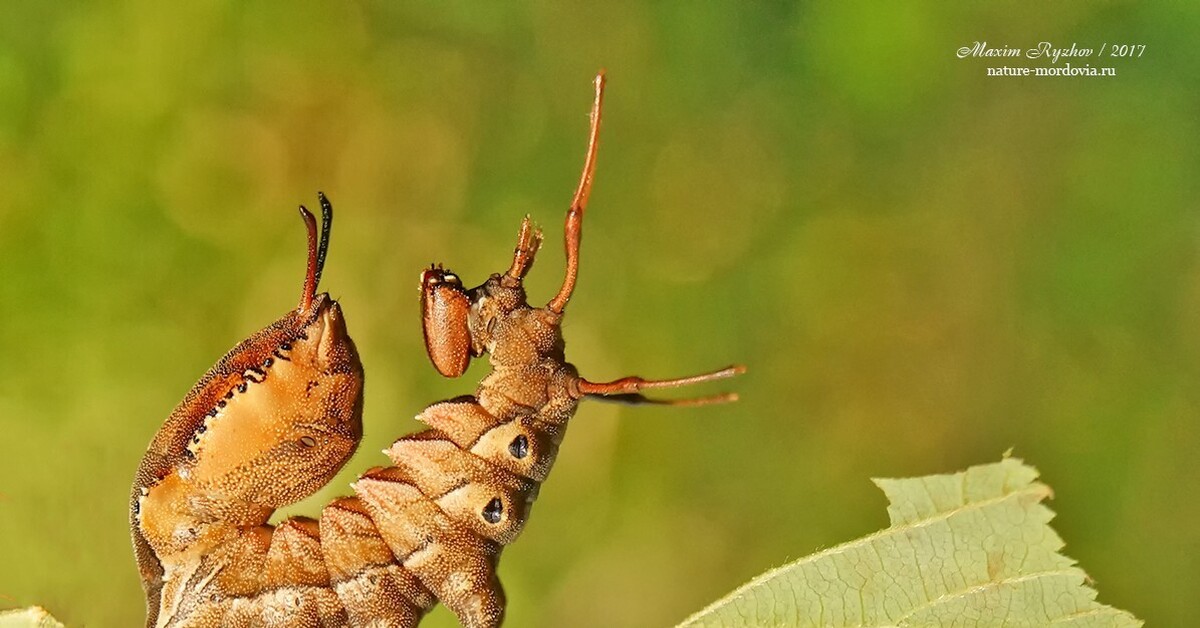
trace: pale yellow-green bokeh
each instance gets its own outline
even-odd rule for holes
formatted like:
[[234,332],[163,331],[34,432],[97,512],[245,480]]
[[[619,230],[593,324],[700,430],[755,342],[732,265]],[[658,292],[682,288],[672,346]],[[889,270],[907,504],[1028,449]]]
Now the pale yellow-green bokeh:
[[[569,357],[590,378],[677,375],[744,361],[751,373],[727,385],[743,395],[738,405],[695,410],[585,405],[522,538],[505,553],[501,568],[513,626],[669,626],[767,568],[887,525],[884,500],[867,478],[917,476],[991,461],[1011,446],[1057,490],[1055,525],[1108,602],[1160,625],[1183,625],[1200,613],[1193,582],[1200,567],[1200,194],[1200,70],[1194,48],[1200,21],[1195,8],[1086,2],[883,5],[855,2],[762,6],[604,7],[578,2],[502,10],[487,4],[400,8],[394,3],[158,3],[140,0],[105,4],[24,3],[6,7],[0,39],[0,607],[40,604],[71,626],[132,626],[142,620],[142,600],[126,529],[127,490],[147,441],[194,381],[230,346],[296,304],[303,262],[303,230],[294,208],[327,191],[338,210],[324,286],[342,301],[367,372],[366,439],[343,477],[292,512],[312,514],[363,469],[386,461],[378,450],[418,425],[411,419],[426,403],[472,390],[482,363],[457,382],[440,379],[423,356],[416,302],[418,271],[437,260],[474,282],[506,267],[521,216],[529,212],[550,234],[528,284],[535,300],[550,298],[561,275],[560,224],[582,160],[593,72],[606,66],[610,80],[596,188],[586,223],[582,273],[565,330]],[[983,59],[957,59],[956,50],[979,39],[998,45],[1136,43],[1148,46],[1142,59],[1113,60],[1114,78],[986,78]],[[428,625],[454,625],[441,609]]]

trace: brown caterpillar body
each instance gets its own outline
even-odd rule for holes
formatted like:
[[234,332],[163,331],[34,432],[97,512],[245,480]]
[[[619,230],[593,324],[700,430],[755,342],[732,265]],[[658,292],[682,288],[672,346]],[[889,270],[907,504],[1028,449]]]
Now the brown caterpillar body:
[[[566,222],[567,274],[561,291],[543,308],[528,306],[522,283],[541,241],[541,233],[524,220],[511,268],[468,291],[451,272],[435,267],[422,273],[422,310],[427,350],[436,368],[447,377],[462,375],[470,358],[488,354],[492,368],[474,394],[432,404],[417,417],[431,428],[397,440],[386,452],[394,466],[369,470],[354,485],[356,496],[336,499],[323,509],[320,519],[291,518],[272,528],[265,523],[275,509],[311,494],[343,466],[361,438],[362,368],[338,307],[327,295],[313,296],[327,244],[330,209],[322,196],[326,227],[318,250],[310,214],[310,263],[301,307],[236,347],[201,380],[159,432],[142,462],[134,488],[131,512],[134,542],[148,598],[148,626],[414,626],[440,600],[468,627],[495,627],[502,622],[506,600],[495,572],[500,550],[520,534],[542,481],[548,476],[569,420],[583,396],[602,395],[626,402],[689,405],[732,400],[733,395],[678,401],[649,400],[639,390],[672,387],[731,376],[742,371],[740,366],[683,379],[654,381],[631,377],[608,383],[588,382],[565,360],[560,324],[577,275],[581,223],[593,172],[604,78],[597,77],[587,162]],[[283,344],[291,346],[290,361],[278,360]]]

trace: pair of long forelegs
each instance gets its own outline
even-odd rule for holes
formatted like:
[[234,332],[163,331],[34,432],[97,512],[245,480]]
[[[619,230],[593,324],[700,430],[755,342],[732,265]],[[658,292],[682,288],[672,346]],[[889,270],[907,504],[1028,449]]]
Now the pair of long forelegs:
[[[605,78],[602,72],[595,79],[595,96],[590,117],[590,133],[583,171],[565,220],[564,239],[566,254],[566,273],[561,288],[545,308],[556,314],[562,313],[574,290],[578,273],[583,218],[590,193],[595,170]],[[647,398],[639,392],[648,389],[680,387],[734,376],[745,371],[743,366],[731,366],[712,372],[676,379],[650,380],[635,376],[624,377],[610,382],[592,382],[583,378],[578,379],[575,391],[579,397],[590,396],[624,403],[692,406],[735,401],[738,397],[733,392],[705,397],[675,400],[662,400]],[[530,219],[527,215],[522,223],[512,263],[504,278],[505,282],[520,283],[529,270],[542,240],[541,230],[532,227]]]

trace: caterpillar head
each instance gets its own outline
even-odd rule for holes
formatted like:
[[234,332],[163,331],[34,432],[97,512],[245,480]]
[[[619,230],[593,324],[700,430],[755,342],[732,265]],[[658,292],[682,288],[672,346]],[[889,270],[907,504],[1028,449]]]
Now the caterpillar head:
[[430,267],[422,273],[420,282],[423,335],[428,356],[438,372],[447,377],[459,377],[466,371],[473,353],[469,323],[471,300],[457,275],[439,265]]
[[427,354],[438,372],[447,377],[458,377],[466,371],[471,359],[489,353],[496,364],[524,363],[538,355],[561,355],[561,336],[558,326],[562,314],[547,308],[532,308],[527,304],[523,281],[541,241],[541,232],[532,226],[527,216],[522,225],[512,267],[505,274],[493,274],[482,285],[466,290],[457,275],[439,265],[429,267],[420,275],[422,322]]

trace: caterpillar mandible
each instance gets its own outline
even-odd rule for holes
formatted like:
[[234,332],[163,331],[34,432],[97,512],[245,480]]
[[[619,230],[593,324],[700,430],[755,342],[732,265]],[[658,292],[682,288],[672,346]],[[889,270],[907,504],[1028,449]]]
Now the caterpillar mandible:
[[[420,275],[422,323],[427,353],[440,374],[461,376],[472,358],[488,355],[492,370],[471,395],[434,403],[417,417],[431,428],[397,440],[387,452],[394,466],[369,470],[353,486],[357,496],[336,499],[323,509],[320,519],[291,518],[272,528],[265,524],[273,509],[308,494],[340,469],[361,437],[362,370],[338,307],[327,295],[313,296],[327,247],[328,227],[316,247],[312,216],[304,211],[309,228],[309,271],[300,308],[235,348],[206,375],[163,427],[144,459],[133,492],[131,523],[149,606],[147,626],[415,626],[438,601],[446,605],[466,627],[496,627],[503,621],[506,600],[495,572],[501,549],[520,535],[540,485],[550,471],[570,418],[584,396],[605,396],[622,402],[692,405],[735,400],[733,393],[683,401],[644,398],[642,389],[675,387],[733,376],[744,371],[739,365],[687,378],[656,380],[628,377],[605,383],[586,381],[565,358],[560,323],[577,278],[582,222],[593,178],[605,78],[597,75],[586,161],[565,222],[567,269],[561,289],[543,308],[529,306],[522,284],[543,238],[525,217],[509,269],[468,290],[454,273],[435,265]],[[284,390],[266,365],[265,376],[245,382],[229,375],[273,352],[284,337],[293,349],[291,366],[321,380],[317,386]],[[215,466],[230,470],[230,481],[213,495],[199,489],[197,470]],[[340,360],[297,360],[297,343],[312,343],[314,321],[321,321],[321,332],[306,356],[337,353]],[[297,459],[320,443],[312,433],[335,440],[317,464]],[[229,404],[258,385],[260,402],[245,411]],[[281,414],[269,401],[294,409],[270,434],[259,433]],[[233,453],[207,446],[217,431]],[[279,472],[265,483],[253,472],[264,467]],[[214,421],[206,431],[198,417],[245,421]],[[332,212],[321,197],[326,226]],[[254,409],[268,417],[248,416]]]

